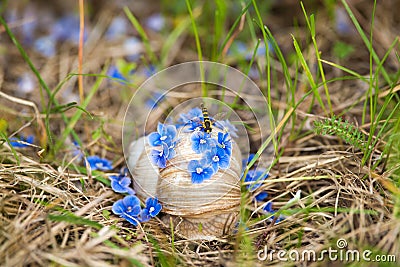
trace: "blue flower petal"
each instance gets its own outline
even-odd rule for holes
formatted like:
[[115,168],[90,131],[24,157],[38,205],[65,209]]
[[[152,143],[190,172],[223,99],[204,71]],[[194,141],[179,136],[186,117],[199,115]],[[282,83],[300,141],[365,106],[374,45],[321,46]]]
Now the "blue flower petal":
[[146,201],[146,208],[145,208],[150,216],[153,217],[154,217],[161,211],[162,207],[160,203],[158,203],[158,199],[156,198],[148,198]]
[[191,172],[195,172],[196,170],[196,168],[199,164],[197,160],[191,160],[188,165],[188,171]]
[[125,211],[123,212],[131,216],[138,216],[141,210],[140,206],[140,202],[138,198],[137,197],[132,195],[127,195],[129,196],[124,197],[123,202],[124,207],[125,205]]
[[100,156],[95,155],[93,156],[91,156],[87,157],[87,160],[92,170],[99,170],[103,171],[112,170],[113,168],[111,163],[109,160],[98,157]]
[[115,79],[121,84],[126,84],[124,83],[128,82],[127,77],[126,79],[116,66],[111,66],[108,71],[107,74],[110,78]]
[[123,37],[127,32],[128,24],[125,18],[126,17],[118,16],[113,19],[105,34],[105,37],[109,40],[114,40]]
[[263,201],[264,199],[268,197],[268,193],[264,191],[262,191],[262,192],[256,195],[255,198],[257,201]]
[[215,124],[216,127],[228,133],[232,136],[236,138],[238,136],[236,132],[238,131],[236,127],[229,122],[229,120],[223,120],[221,121],[216,121]]
[[175,157],[176,153],[175,148],[174,150],[175,144],[174,142],[169,148],[168,146],[168,153],[167,160],[169,160]]
[[194,132],[191,137],[192,145],[192,150],[197,153],[203,153],[208,150],[212,147],[215,146],[215,141],[214,139],[210,137],[210,135],[203,132]]
[[263,181],[269,176],[265,169],[251,169],[253,170],[249,170],[246,176],[244,181],[247,182],[252,182],[251,184],[247,185],[247,187],[250,191],[254,191],[255,190],[261,186]]
[[176,137],[177,133],[176,127],[173,125],[168,125],[165,129],[166,131],[165,132],[167,136],[168,136],[171,141]]
[[132,225],[137,226],[138,224],[139,218],[137,216],[133,216],[128,214],[122,214],[121,217],[123,218],[132,224]]
[[165,24],[165,18],[159,13],[155,14],[154,14],[147,18],[145,22],[146,26],[154,31],[158,32],[161,31]]
[[192,184],[193,183],[199,183],[203,182],[203,180],[211,178],[211,176],[215,173],[212,167],[208,167],[207,164],[206,160],[200,160],[202,161],[196,160],[191,160],[188,165],[188,170],[191,175]]
[[213,168],[214,172],[217,172],[219,168],[224,169],[228,168],[230,164],[230,157],[224,150],[220,148],[213,147],[208,151],[207,151],[205,156],[206,164],[209,165]]
[[150,216],[154,217],[158,215],[162,208],[162,205],[159,203],[157,203],[154,207],[153,205],[154,209],[152,212],[150,208],[149,210]]
[[242,162],[242,166],[243,168],[248,164],[251,162],[255,155],[256,154],[253,153],[249,154],[249,155],[247,159],[243,159]]
[[274,210],[272,208],[272,202],[267,202],[265,206],[264,205],[263,210],[270,213],[274,212]]
[[149,210],[145,208],[145,209],[142,210],[139,216],[141,222],[146,222],[150,220],[152,218],[149,213]]
[[127,189],[117,181],[113,180],[112,182],[111,180],[111,186],[113,190],[117,193],[123,193],[127,192]]
[[203,169],[203,179],[210,179],[214,173],[214,172],[213,168],[209,167],[207,167]]
[[34,50],[44,56],[49,58],[55,56],[56,52],[56,42],[53,37],[49,36],[44,36],[39,38],[34,41]]
[[152,163],[156,165],[160,168],[165,168],[166,166],[166,158],[167,154],[166,156],[163,149],[163,151],[156,150],[152,150],[152,152],[150,154],[150,158]]
[[161,136],[164,131],[164,124],[160,123],[159,121],[157,127],[157,131]]
[[223,156],[219,156],[219,168],[223,169],[227,169],[230,165],[230,156],[227,154],[225,152]]
[[[34,136],[33,135],[29,135],[29,136],[25,138],[24,135],[21,135],[19,139],[14,137],[12,138],[10,138],[10,145],[14,147],[15,148],[23,148],[28,147],[28,143],[29,144],[33,144],[34,140]],[[25,144],[26,142],[27,144]],[[20,141],[22,142],[19,142]],[[22,143],[23,142],[25,143]]]
[[166,127],[163,123],[158,123],[157,130],[157,132],[154,132],[149,135],[148,140],[149,144],[153,146],[159,146],[163,144],[164,142],[167,146],[171,146],[177,134],[176,126],[172,125],[167,125]]
[[191,177],[192,184],[193,183],[199,183],[203,182],[204,178],[202,174],[199,174],[195,172],[192,172]]
[[117,201],[113,204],[112,209],[113,213],[117,215],[120,215],[124,213],[125,211],[125,204],[124,206],[123,201],[122,199]]
[[124,193],[133,194],[135,193],[133,189],[128,186],[131,184],[131,179],[128,177],[124,175],[120,175],[118,176],[111,176],[109,177],[111,181],[111,186],[114,191],[118,193]]
[[157,132],[153,132],[149,134],[148,139],[148,143],[152,146],[159,146],[161,145],[160,134]]

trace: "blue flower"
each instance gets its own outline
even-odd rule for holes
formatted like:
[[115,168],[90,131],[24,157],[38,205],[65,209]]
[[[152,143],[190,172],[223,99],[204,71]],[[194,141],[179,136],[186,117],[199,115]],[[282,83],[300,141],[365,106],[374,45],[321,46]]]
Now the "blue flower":
[[267,202],[263,208],[263,210],[269,213],[273,213],[275,212],[272,208],[272,202]]
[[108,178],[111,180],[111,186],[113,190],[117,193],[127,193],[130,195],[134,195],[135,193],[135,191],[129,186],[131,183],[131,178],[126,175],[127,174],[122,174],[117,175],[119,176],[113,175]]
[[24,148],[30,146],[27,144],[33,144],[34,140],[34,136],[32,135],[27,136],[26,139],[22,134],[19,139],[14,137],[10,138],[10,144],[15,148]]
[[176,143],[177,142],[171,142],[168,146],[167,144],[168,150],[168,151],[166,159],[169,160],[175,157],[176,153],[175,149]]
[[230,133],[223,133],[219,132],[218,135],[218,139],[217,143],[218,147],[219,147],[225,151],[228,155],[231,155],[232,145],[231,140],[229,134]]
[[111,66],[108,70],[107,72],[107,76],[111,77],[109,78],[117,79],[120,84],[124,84],[128,81],[118,69],[116,66]]
[[[271,201],[267,202],[263,208],[263,209],[267,214],[271,214],[271,215],[276,213],[277,211],[273,209],[272,210],[272,205],[273,205]],[[285,216],[281,215],[279,215],[276,219],[275,218],[276,216],[274,215],[270,217],[269,216],[268,221],[272,221],[275,220],[275,223],[278,223],[285,219]]]
[[157,198],[148,198],[146,201],[146,206],[143,210],[143,215],[144,213],[145,217],[154,217],[158,215],[162,208],[162,205],[159,203]]
[[145,105],[152,109],[156,107],[158,104],[159,103],[164,100],[164,96],[163,94],[159,92],[155,92],[146,102]]
[[268,173],[265,173],[265,169],[251,169],[253,170],[249,170],[245,178],[244,182],[251,182],[251,184],[247,185],[247,187],[250,191],[254,191],[255,190],[261,186],[263,181],[269,176]]
[[258,201],[262,201],[266,198],[268,197],[268,193],[264,191],[261,192],[255,196],[255,199]]
[[21,31],[23,36],[23,42],[28,45],[29,45],[33,42],[36,29],[38,25],[38,19],[36,15],[34,14],[36,13],[34,9],[28,7],[25,11],[23,15],[24,18],[31,18],[31,21],[28,20],[26,23],[23,23]]
[[150,158],[152,163],[156,165],[160,168],[165,168],[166,166],[166,162],[168,158],[169,154],[169,148],[165,143],[162,145],[162,149],[161,151],[157,150],[152,150],[150,154]]
[[128,195],[122,199],[117,201],[113,204],[112,209],[113,213],[125,219],[132,224],[136,226],[138,223],[138,215],[139,215],[141,211],[140,202],[138,198],[136,196],[132,195]]
[[[78,44],[79,40],[80,28],[80,22],[79,17],[73,14],[68,14],[56,21],[52,26],[51,31],[51,35],[54,40],[61,41],[69,41],[75,44]],[[87,32],[87,27],[85,27],[84,34],[84,40],[86,40],[88,35]]]
[[158,14],[154,14],[147,18],[146,22],[146,26],[154,31],[158,32],[161,31],[165,24],[165,19],[161,14],[157,13]]
[[215,146],[215,141],[209,134],[202,132],[194,132],[191,137],[192,145],[192,150],[197,153],[202,153],[208,150],[212,147]]
[[255,155],[256,154],[253,153],[249,154],[249,155],[247,159],[243,159],[242,161],[242,165],[243,169],[248,164],[251,162]]
[[200,183],[204,181],[202,180],[209,179],[210,179],[214,172],[212,168],[207,166],[205,160],[200,160],[202,161],[196,160],[191,160],[188,165],[188,170],[191,174],[191,179],[192,183]]
[[188,127],[184,129],[184,132],[187,132],[200,131],[203,126],[202,122],[199,120],[191,120],[181,126],[186,126]]
[[191,109],[187,112],[186,116],[190,119],[201,118],[203,118],[203,114],[201,109],[197,107]]
[[250,230],[249,229],[249,228],[246,224],[246,223],[241,220],[239,220],[235,225],[233,231],[234,234],[237,234],[239,229],[246,231]]
[[126,35],[127,31],[128,24],[126,19],[124,18],[126,17],[118,16],[113,19],[105,34],[105,37],[109,40],[115,40],[122,37]]
[[227,132],[232,136],[236,138],[238,136],[236,132],[238,131],[236,127],[235,126],[231,124],[229,120],[220,120],[222,121],[217,121],[215,122],[215,126],[226,132]]
[[74,146],[72,150],[72,155],[75,159],[75,156],[79,162],[83,157],[84,155],[80,146],[78,142],[74,140],[73,143]]
[[142,209],[139,215],[139,221],[142,222],[147,222],[152,218],[149,214],[148,210],[144,209]]
[[112,170],[113,168],[111,162],[108,160],[100,157],[96,155],[92,156],[87,157],[87,161],[88,161],[92,170],[99,170],[103,171]]
[[18,83],[17,81],[18,86],[17,93],[21,95],[24,95],[32,92],[33,91],[34,91],[36,85],[33,76],[29,73],[23,73],[18,79]]
[[191,109],[186,113],[180,114],[180,116],[177,122],[177,126],[180,127],[185,126],[189,126],[185,131],[185,132],[189,132],[200,129],[202,126],[203,116],[202,111],[200,108],[196,107],[196,108]]
[[55,56],[56,52],[56,41],[53,37],[49,36],[44,36],[35,40],[33,46],[34,46],[34,50],[42,55],[49,58]]
[[196,107],[196,108],[191,109],[186,113],[180,115],[180,122],[185,123],[187,123],[193,120],[198,120],[203,119],[203,116],[202,111],[200,108]]
[[230,155],[226,154],[224,150],[220,148],[215,147],[210,150],[206,152],[206,162],[213,168],[214,172],[218,172],[218,168],[224,169],[226,169],[229,167],[230,163]]
[[157,71],[156,67],[153,65],[149,65],[149,66],[145,68],[144,73],[144,74],[147,78],[155,74]]
[[139,39],[135,37],[130,37],[125,40],[123,44],[123,50],[124,50],[128,60],[131,61],[135,61],[139,59],[140,54],[143,45]]
[[348,35],[355,31],[354,30],[354,29],[350,19],[346,11],[343,7],[337,7],[335,11],[336,29],[338,33],[344,35]]
[[158,123],[157,130],[157,132],[152,132],[148,137],[148,141],[151,146],[159,146],[165,143],[170,146],[172,142],[175,138],[177,133],[176,127],[173,125],[169,125],[165,126],[164,124],[160,123]]

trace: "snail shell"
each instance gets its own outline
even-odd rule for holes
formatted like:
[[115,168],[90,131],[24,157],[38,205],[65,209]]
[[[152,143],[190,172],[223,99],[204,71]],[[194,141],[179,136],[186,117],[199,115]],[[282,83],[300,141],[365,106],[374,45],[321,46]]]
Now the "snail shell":
[[[133,178],[133,185],[137,195],[143,202],[149,197],[158,197],[159,201],[163,207],[162,212],[168,214],[161,219],[168,225],[172,222],[174,226],[174,231],[190,239],[211,239],[222,236],[232,230],[238,216],[241,196],[240,185],[241,166],[242,162],[240,150],[236,142],[232,139],[232,154],[229,167],[225,170],[220,169],[209,179],[205,179],[202,183],[196,184],[192,183],[190,174],[187,169],[187,164],[192,160],[198,160],[202,158],[202,154],[197,154],[192,150],[190,138],[193,132],[179,131],[176,138],[180,141],[175,146],[176,156],[168,161],[166,167],[161,169],[152,164],[148,155],[154,148],[149,145],[145,136],[130,145],[128,162]],[[217,135],[221,130],[214,127],[211,135]]]

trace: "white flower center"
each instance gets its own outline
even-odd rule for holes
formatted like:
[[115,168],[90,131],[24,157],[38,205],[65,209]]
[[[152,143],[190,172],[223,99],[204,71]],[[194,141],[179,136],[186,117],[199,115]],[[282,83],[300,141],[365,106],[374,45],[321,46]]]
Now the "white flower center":
[[219,145],[222,147],[220,148],[225,148],[225,144],[223,143]]
[[199,167],[197,168],[196,169],[196,173],[199,174],[203,172],[203,169]]
[[218,162],[219,161],[219,157],[217,155],[212,158],[212,159],[214,162]]
[[167,136],[165,135],[163,136],[162,137],[161,135],[160,140],[163,141],[167,139]]
[[149,212],[153,212],[155,209],[154,207],[150,207]]
[[200,144],[205,144],[206,142],[206,140],[204,139],[200,139]]
[[127,207],[127,212],[131,212],[132,211],[132,207],[130,206]]

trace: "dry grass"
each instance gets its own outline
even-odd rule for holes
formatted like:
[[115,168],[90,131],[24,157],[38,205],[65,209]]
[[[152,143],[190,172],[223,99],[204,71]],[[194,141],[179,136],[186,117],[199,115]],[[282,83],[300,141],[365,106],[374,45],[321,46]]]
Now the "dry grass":
[[[191,265],[213,266],[217,263],[231,267],[234,261],[246,260],[237,251],[237,240],[232,236],[209,242],[181,240],[177,236],[173,244],[168,230],[156,221],[143,225],[144,229],[134,229],[112,215],[109,216],[102,211],[109,211],[116,198],[109,188],[98,182],[89,180],[87,176],[63,172],[61,168],[55,169],[49,165],[36,162],[20,154],[21,166],[16,166],[11,153],[3,148],[0,172],[1,215],[0,258],[4,259],[5,266],[39,265],[44,266],[50,262],[54,262],[64,266],[119,266],[132,257],[145,265],[151,263],[157,255],[154,247],[147,239],[154,239],[165,256],[178,258],[181,264]],[[298,247],[299,251],[306,249],[323,250],[332,245],[337,238],[346,238],[349,249],[373,248],[379,251],[399,256],[400,225],[392,213],[393,203],[391,195],[380,183],[381,175],[372,174],[365,168],[360,167],[360,155],[350,151],[344,151],[342,146],[327,146],[320,143],[316,137],[302,143],[307,152],[296,150],[296,156],[285,156],[280,158],[279,165],[271,171],[271,176],[259,190],[266,190],[272,198],[275,209],[284,206],[297,190],[302,190],[302,198],[292,207],[296,212],[275,226],[266,220],[254,222],[249,226],[248,235],[254,239],[255,250],[261,249],[266,245],[271,249],[284,249]],[[55,221],[48,214],[61,214],[60,210],[67,210],[78,216],[100,223],[103,227],[99,230],[94,227]],[[253,219],[261,214],[260,203],[248,202],[248,209],[253,212]],[[84,180],[86,185],[85,191],[82,190],[80,179]],[[316,155],[307,155],[313,150],[323,152]],[[271,264],[281,264],[276,259]],[[112,244],[129,249],[118,248]],[[299,243],[300,232],[302,236]]]

